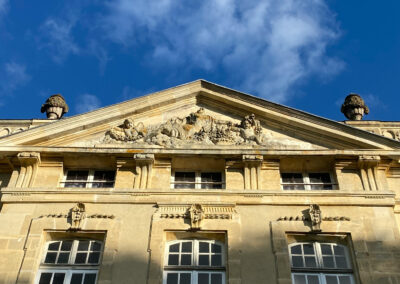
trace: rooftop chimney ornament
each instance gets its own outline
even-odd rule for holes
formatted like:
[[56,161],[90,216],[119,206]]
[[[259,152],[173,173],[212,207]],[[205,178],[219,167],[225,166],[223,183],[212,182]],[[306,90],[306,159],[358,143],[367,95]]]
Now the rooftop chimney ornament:
[[64,114],[68,112],[69,109],[67,104],[66,104],[65,100],[61,94],[56,94],[51,96],[50,96],[43,105],[42,104],[41,111],[42,113],[46,112],[47,118],[50,119],[60,119]]
[[346,97],[344,102],[341,107],[341,112],[350,120],[361,120],[365,113],[365,115],[369,113],[369,109],[366,105],[364,101],[361,97],[361,96],[357,94],[351,93]]

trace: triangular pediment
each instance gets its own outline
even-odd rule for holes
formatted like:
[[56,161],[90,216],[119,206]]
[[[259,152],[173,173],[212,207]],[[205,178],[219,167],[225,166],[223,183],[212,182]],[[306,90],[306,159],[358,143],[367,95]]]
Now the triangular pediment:
[[400,143],[344,124],[326,119],[213,84],[202,80],[194,82],[79,115],[62,119],[0,139],[0,146],[85,147],[146,148],[230,148],[291,149],[391,149],[400,148]]

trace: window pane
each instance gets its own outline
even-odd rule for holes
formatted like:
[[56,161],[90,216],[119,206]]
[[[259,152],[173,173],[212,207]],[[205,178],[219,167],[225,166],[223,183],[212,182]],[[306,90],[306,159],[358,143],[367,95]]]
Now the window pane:
[[82,264],[86,263],[86,261],[87,253],[77,253],[76,256],[75,260],[75,264]]
[[201,182],[207,184],[203,184],[202,183],[201,188],[206,189],[222,189],[222,174],[219,172],[213,173],[201,173]]
[[65,273],[55,273],[54,275],[52,284],[63,284],[65,276]]
[[57,261],[58,264],[68,263],[69,258],[69,254],[71,253],[68,252],[66,253],[60,253]]
[[199,265],[209,265],[209,255],[199,255]]
[[181,273],[180,276],[180,283],[178,284],[191,284],[191,274],[189,273]]
[[303,258],[300,256],[292,256],[292,266],[295,267],[304,267]]
[[61,247],[61,251],[70,251],[72,247],[72,241],[70,240],[66,241],[63,241]]
[[208,253],[209,251],[209,243],[207,242],[199,242],[199,252],[202,253]]
[[195,173],[193,172],[175,172],[175,182],[179,182],[183,181],[184,182],[195,182]]
[[221,255],[212,255],[211,258],[211,265],[214,266],[222,266]]
[[49,252],[46,254],[45,263],[55,263],[56,261],[57,253],[53,252]]
[[327,244],[321,244],[321,250],[323,255],[332,255],[332,250],[331,245]]
[[178,273],[168,273],[167,278],[167,284],[178,284]]
[[308,275],[307,278],[308,284],[319,284],[319,279],[317,275]]
[[337,268],[347,268],[347,263],[345,257],[340,256],[336,256],[338,257],[335,257],[336,263]]
[[306,281],[305,275],[294,275],[294,284],[307,284]]
[[303,177],[301,173],[281,173],[282,182],[285,183],[303,183]]
[[304,244],[303,246],[304,254],[311,255],[309,254],[313,255],[315,254],[314,252],[314,248],[313,244]]
[[78,250],[79,251],[88,251],[89,245],[89,241],[79,241]]
[[351,284],[351,276],[347,276],[347,275],[345,276],[339,276],[339,283],[342,284]]
[[312,267],[310,268],[316,267],[316,262],[315,257],[305,257],[305,266],[308,267]]
[[211,244],[212,252],[215,253],[221,253],[221,246],[216,244]]
[[192,242],[184,242],[182,243],[182,247],[181,251],[184,252],[192,252]]
[[193,264],[191,262],[191,254],[182,254],[181,257],[181,265],[189,265]]
[[294,254],[302,254],[301,245],[294,245],[296,246],[292,246],[291,249],[291,253]]
[[170,245],[169,250],[169,252],[179,252],[179,242],[178,244]]
[[40,280],[39,279],[39,284],[48,284],[52,283],[49,281],[51,281],[52,273],[41,273]]
[[94,176],[94,181],[114,181],[115,177],[115,172],[113,171],[95,171]]
[[330,174],[328,173],[309,173],[310,184],[311,183],[331,183]]
[[91,245],[91,250],[94,251],[100,251],[101,249],[101,243],[99,242],[92,242]]
[[211,284],[222,284],[222,275],[220,274],[211,274]]
[[95,284],[96,278],[96,274],[94,273],[86,273],[85,276],[83,284]]
[[340,246],[334,246],[334,249],[335,255],[345,255],[344,247]]
[[179,255],[175,254],[170,254],[168,258],[168,265],[178,265],[179,263]]
[[330,276],[326,275],[325,278],[326,276],[325,280],[326,278],[326,284],[338,284],[337,277],[335,276]]
[[96,264],[99,263],[100,253],[98,252],[93,252],[91,253],[90,253],[88,261],[88,263],[92,264]]
[[70,284],[82,284],[83,274],[81,273],[76,273],[72,274],[72,275]]
[[207,273],[199,273],[198,276],[198,284],[210,284],[209,281],[209,274]]
[[52,242],[54,243],[50,243],[48,247],[48,250],[58,251],[60,246],[60,243],[62,242]]
[[87,181],[88,177],[88,171],[81,171],[83,170],[77,171],[73,171],[69,170],[67,174],[67,176],[66,180],[69,181],[73,180],[74,181]]
[[327,268],[333,268],[335,267],[333,257],[323,257],[323,266]]

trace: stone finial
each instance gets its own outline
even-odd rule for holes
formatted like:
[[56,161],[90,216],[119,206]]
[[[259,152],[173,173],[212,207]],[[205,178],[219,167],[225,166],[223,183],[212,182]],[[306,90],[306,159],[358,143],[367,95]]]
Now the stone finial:
[[369,113],[369,109],[366,105],[364,101],[361,97],[361,96],[357,94],[351,93],[346,97],[344,102],[341,107],[341,112],[350,120],[360,120],[363,118],[364,114],[368,114]]
[[50,96],[43,105],[42,104],[41,111],[42,113],[46,112],[47,118],[50,119],[60,119],[64,114],[68,112],[69,108],[65,101],[65,100],[61,94],[57,94]]

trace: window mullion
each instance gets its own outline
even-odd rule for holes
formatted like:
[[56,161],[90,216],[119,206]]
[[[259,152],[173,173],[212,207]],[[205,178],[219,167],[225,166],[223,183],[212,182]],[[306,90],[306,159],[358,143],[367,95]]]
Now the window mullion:
[[320,243],[316,242],[315,244],[314,242],[314,247],[316,254],[317,262],[317,266],[318,268],[322,268],[323,266],[322,252],[321,248]]
[[197,171],[195,173],[195,188],[197,189],[201,189],[201,172]]
[[192,256],[193,258],[193,262],[191,262],[195,265],[193,266],[198,266],[198,261],[199,255],[198,257],[199,249],[199,244],[198,240],[193,240],[193,252]]
[[96,171],[92,170],[90,170],[89,169],[88,174],[86,185],[86,188],[91,188],[92,186],[92,185],[94,178],[94,172]]
[[303,172],[302,174],[303,176],[303,181],[305,190],[311,190],[310,180],[308,174]]

